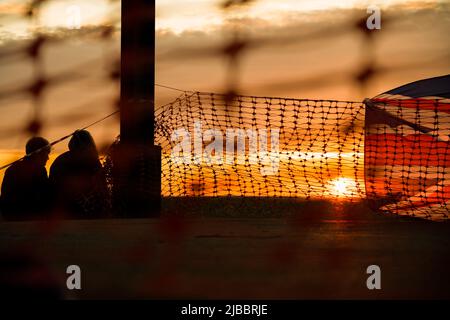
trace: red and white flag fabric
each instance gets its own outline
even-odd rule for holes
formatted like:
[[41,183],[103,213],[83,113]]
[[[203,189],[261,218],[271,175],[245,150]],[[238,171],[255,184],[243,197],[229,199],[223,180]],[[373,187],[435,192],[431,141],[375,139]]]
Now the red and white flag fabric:
[[433,220],[447,220],[450,215],[450,75],[438,77],[417,81],[386,92],[371,99],[365,99],[366,109],[365,124],[366,128],[365,139],[365,172],[366,194],[371,204],[379,210],[398,214],[425,218]]

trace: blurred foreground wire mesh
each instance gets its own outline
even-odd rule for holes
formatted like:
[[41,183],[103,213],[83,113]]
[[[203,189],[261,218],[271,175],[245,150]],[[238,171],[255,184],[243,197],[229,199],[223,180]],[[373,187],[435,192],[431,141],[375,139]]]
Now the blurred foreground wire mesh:
[[[336,284],[336,280],[345,278],[340,271],[354,270],[373,258],[373,253],[382,248],[379,258],[387,264],[386,248],[425,248],[424,255],[434,244],[440,251],[438,256],[431,256],[440,269],[444,268],[446,242],[434,237],[429,245],[420,228],[414,230],[415,241],[410,242],[411,234],[390,224],[379,229],[402,235],[378,244],[379,234],[362,236],[371,226],[354,227],[360,217],[366,217],[367,209],[354,204],[341,206],[340,202],[318,201],[304,202],[296,198],[359,199],[365,195],[364,174],[364,111],[362,98],[375,93],[372,85],[394,78],[400,83],[407,82],[397,74],[405,73],[416,79],[423,68],[448,71],[448,52],[441,50],[422,52],[408,60],[402,59],[411,47],[394,45],[395,39],[379,44],[380,31],[370,31],[365,28],[366,10],[355,10],[337,23],[321,23],[313,28],[297,23],[284,34],[278,29],[257,34],[251,31],[253,23],[232,18],[233,10],[247,10],[260,1],[236,1],[217,2],[224,17],[230,16],[231,27],[215,33],[217,42],[199,41],[189,45],[190,33],[164,36],[164,30],[158,30],[159,40],[156,53],[158,91],[156,114],[156,140],[163,148],[163,218],[157,222],[120,223],[113,221],[83,221],[64,229],[61,221],[38,222],[29,229],[30,235],[17,246],[12,246],[8,255],[1,255],[2,282],[16,289],[49,296],[71,298],[61,292],[65,279],[59,270],[75,260],[88,270],[91,280],[86,291],[88,297],[122,296],[131,293],[136,296],[167,297],[205,296],[228,297],[232,295],[242,297],[312,297],[304,288],[310,288],[311,282]],[[28,137],[39,134],[51,136],[53,141],[60,141],[76,129],[95,123],[91,131],[106,155],[118,132],[117,122],[96,122],[117,111],[119,68],[118,46],[120,29],[117,1],[111,1],[111,12],[100,25],[70,30],[64,27],[50,29],[40,28],[37,21],[45,6],[58,0],[19,2],[14,14],[1,15],[0,20],[19,19],[35,25],[30,36],[2,43],[0,53],[1,82],[0,95],[0,149],[21,149]],[[217,163],[214,167],[197,165],[195,155],[187,153],[190,163],[172,163],[170,154],[175,142],[171,138],[174,131],[182,127],[192,133],[197,119],[205,130],[214,129],[223,132],[231,128],[262,130],[280,129],[279,146],[284,152],[279,175],[261,175],[260,159],[251,159],[247,148],[240,165]],[[242,217],[249,207],[253,217],[267,217],[291,215],[288,222],[263,221],[249,230],[239,221],[190,224],[182,215],[187,212],[209,216]],[[384,184],[394,182],[392,190],[381,190],[388,197],[394,196],[409,183],[405,177],[391,174],[383,168],[381,176],[373,172],[372,182],[378,179]],[[383,28],[408,33],[411,26],[403,20],[409,13],[400,11],[383,16]],[[276,62],[286,61],[271,73],[262,54],[270,52],[272,56],[294,51],[295,59],[281,55]],[[2,224],[3,245],[17,244],[8,232],[24,232],[19,224]],[[324,217],[336,222],[325,227],[324,234],[307,233]],[[352,57],[344,70],[323,67],[328,62],[339,64],[344,55]],[[16,151],[5,150],[1,165],[24,155]],[[426,263],[420,281],[428,284],[430,274],[438,274]],[[415,14],[413,20],[434,15],[436,8],[429,8]],[[335,40],[342,41],[341,54],[330,52],[328,45]],[[270,203],[276,197],[293,197],[295,204]],[[382,64],[378,59],[380,46],[391,48]],[[370,254],[357,261],[352,260],[364,247]],[[344,98],[345,93],[335,89],[344,85],[355,98]],[[315,271],[329,265],[336,269],[324,275]],[[219,253],[213,250],[232,243],[229,251]],[[371,160],[378,164],[377,149],[371,149]],[[261,290],[254,283],[270,283],[270,289]],[[379,184],[371,183],[369,192],[379,193]],[[424,180],[415,170],[403,174]],[[326,291],[320,286],[312,293],[315,297]],[[421,266],[429,259],[414,255]],[[412,265],[407,258],[402,264],[409,271]],[[57,144],[55,152],[65,151],[65,145]],[[440,176],[447,173],[431,171],[424,174]],[[402,286],[412,281],[407,272],[404,280]],[[313,248],[307,256],[300,248]],[[188,278],[182,268],[185,264],[190,271]],[[187,253],[197,259],[186,262]],[[319,99],[309,96],[317,92],[322,95]],[[207,63],[218,58],[218,66]],[[336,99],[322,99],[336,93]],[[424,121],[433,122],[437,118],[432,116]],[[299,98],[277,98],[273,96],[291,96]],[[421,118],[410,111],[407,116]],[[374,133],[388,129],[376,127]],[[349,278],[355,280],[355,274],[350,271]],[[167,45],[174,37],[176,45]],[[330,238],[337,238],[333,248]],[[426,183],[416,186],[424,190]],[[273,146],[268,136],[268,148]],[[438,10],[448,11],[447,5]],[[266,276],[262,282],[258,275]],[[227,150],[224,138],[223,151]]]

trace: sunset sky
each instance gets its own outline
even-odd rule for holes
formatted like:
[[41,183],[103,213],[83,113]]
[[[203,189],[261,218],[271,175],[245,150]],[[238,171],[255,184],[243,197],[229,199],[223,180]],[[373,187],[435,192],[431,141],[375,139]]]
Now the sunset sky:
[[[191,31],[210,32],[222,27],[230,17],[236,18],[253,19],[263,21],[273,26],[281,26],[299,22],[299,14],[303,20],[321,20],[315,16],[303,16],[303,14],[325,13],[338,10],[365,9],[370,5],[377,5],[383,10],[388,10],[393,7],[400,5],[404,8],[419,10],[425,8],[436,8],[445,4],[447,0],[354,0],[317,0],[313,1],[305,0],[258,0],[238,10],[234,10],[225,17],[220,6],[221,0],[156,0],[157,13],[156,29],[170,31],[180,34]],[[72,6],[76,6],[80,9],[82,25],[99,24],[107,22],[111,16],[111,12],[118,13],[117,9],[120,5],[120,1],[98,0],[62,0],[60,1],[49,1],[43,5],[42,10],[38,19],[40,26],[51,27],[62,27],[67,26],[67,17]],[[15,38],[29,36],[29,26],[26,22],[19,19],[11,19],[6,23],[2,24],[2,34],[10,33],[9,37]],[[12,15],[19,14],[25,10],[28,1],[22,0],[1,0],[0,5],[1,15]]]
[[[224,11],[220,6],[221,1],[209,0],[158,0],[156,16],[156,82],[182,89],[221,92],[226,91],[227,63],[223,55],[205,54],[228,43],[232,31],[238,30],[245,39],[287,39],[282,42],[275,42],[247,51],[241,57],[237,85],[239,92],[254,95],[322,99],[361,100],[405,83],[450,72],[449,46],[450,16],[450,0],[433,1],[395,0],[366,1],[350,0],[329,1],[323,0],[258,0],[245,7]],[[43,53],[45,74],[53,75],[70,70],[82,75],[82,79],[55,86],[46,92],[42,109],[44,128],[42,134],[50,140],[54,140],[111,112],[118,94],[117,85],[106,78],[108,70],[120,54],[120,38],[117,32],[111,41],[102,41],[89,36],[46,45]],[[89,26],[116,23],[120,17],[120,2],[104,0],[69,0],[47,1],[40,9],[34,21],[21,17],[28,2],[23,0],[0,0],[0,52],[7,51],[27,42],[37,29],[50,34],[64,35],[74,9],[79,10],[81,26]],[[0,153],[0,164],[15,156],[14,150],[21,150],[28,136],[22,131],[32,114],[32,101],[26,97],[0,98],[0,150],[9,151]],[[0,60],[0,92],[7,92],[13,88],[30,83],[34,71],[29,59]],[[382,10],[382,29],[376,31],[374,49],[367,49],[361,32],[350,27],[335,35],[329,36],[330,32],[354,21],[355,17],[367,17],[367,6],[377,4]],[[382,71],[375,75],[364,93],[352,79],[352,74],[358,72],[368,55],[368,50],[374,54],[376,64]],[[118,133],[117,120],[111,120],[91,130],[99,145],[110,143]],[[168,103],[180,93],[157,87],[156,106]],[[63,142],[55,151],[60,153],[67,148]],[[319,32],[321,37],[306,37]],[[385,24],[384,17],[394,17]]]

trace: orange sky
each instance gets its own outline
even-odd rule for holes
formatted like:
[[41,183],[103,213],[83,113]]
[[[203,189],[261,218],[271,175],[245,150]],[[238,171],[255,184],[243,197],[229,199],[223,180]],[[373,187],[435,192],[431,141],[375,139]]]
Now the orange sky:
[[[204,0],[159,0],[157,4],[156,82],[188,90],[213,91],[224,91],[228,67],[222,55],[200,55],[208,49],[223,46],[229,39],[230,31],[238,24],[240,32],[250,39],[288,37],[287,41],[250,50],[242,56],[238,77],[238,89],[245,94],[304,98],[361,100],[402,84],[423,78],[450,73],[448,32],[450,28],[449,11],[450,1],[422,1],[388,0],[382,1],[258,0],[251,7],[224,12],[217,6],[220,1]],[[83,75],[83,79],[58,86],[46,92],[43,105],[44,130],[42,134],[50,140],[56,139],[112,111],[114,102],[118,94],[117,85],[105,79],[112,61],[119,56],[120,44],[118,34],[106,43],[87,37],[48,45],[44,52],[44,71],[50,75],[74,69]],[[337,35],[327,36],[330,32],[323,32],[321,37],[305,40],[307,35],[325,29],[334,30],[356,16],[367,16],[366,9],[367,3],[380,3],[382,10],[382,29],[376,32],[374,53],[376,64],[384,70],[374,76],[365,93],[349,77],[359,70],[368,51],[358,31],[349,29]],[[79,6],[82,25],[100,25],[116,19],[120,16],[118,4],[105,0],[68,0],[64,1],[50,1],[42,7],[35,25],[50,32],[59,27],[58,32],[64,35],[67,19],[67,7]],[[23,132],[24,124],[28,122],[33,111],[31,100],[26,98],[0,99],[0,150],[21,150],[28,137]],[[16,16],[23,10],[25,1],[17,0],[2,0],[0,4],[0,50],[9,50],[31,36],[35,28],[28,21]],[[5,63],[0,60],[0,92],[28,83],[32,77],[33,71],[31,61],[20,59]],[[99,145],[110,143],[118,132],[117,122],[112,120],[91,130]],[[157,87],[156,105],[161,105],[172,100],[179,93]],[[390,24],[384,24],[383,16],[396,15]],[[56,148],[56,152],[63,152],[67,145],[63,143]],[[4,153],[0,159],[3,165]]]

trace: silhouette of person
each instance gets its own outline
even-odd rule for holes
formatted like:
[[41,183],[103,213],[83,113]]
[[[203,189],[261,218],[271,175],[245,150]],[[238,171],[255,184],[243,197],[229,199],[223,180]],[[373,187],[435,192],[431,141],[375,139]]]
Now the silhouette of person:
[[45,166],[48,160],[51,149],[48,141],[41,137],[34,137],[29,140],[26,145],[26,155],[24,159],[17,162],[12,165],[6,170],[1,190],[1,209],[3,217],[7,220],[17,220],[40,219],[45,217],[50,207],[50,188],[47,172]]
[[85,130],[76,131],[69,142],[69,150],[56,158],[50,169],[50,181],[55,199],[56,209],[61,210],[71,218],[85,219],[105,217],[109,211],[109,198],[105,174],[102,166],[99,160],[98,152],[94,141],[89,132]]

